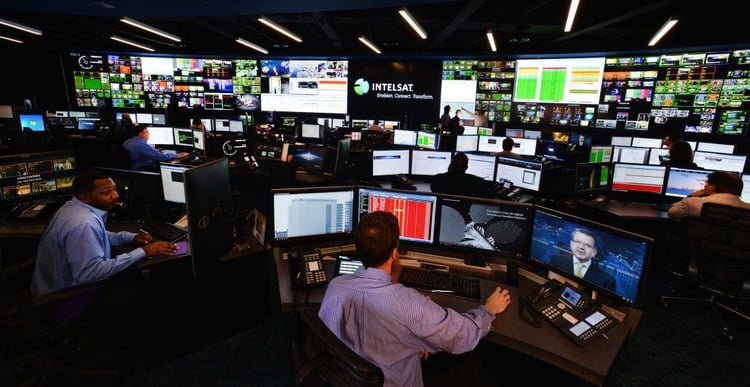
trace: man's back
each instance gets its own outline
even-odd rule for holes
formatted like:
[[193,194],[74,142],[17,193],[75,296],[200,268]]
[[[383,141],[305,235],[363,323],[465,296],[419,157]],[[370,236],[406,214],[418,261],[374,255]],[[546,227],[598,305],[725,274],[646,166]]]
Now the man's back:
[[434,176],[430,187],[432,192],[456,195],[464,196],[488,198],[492,197],[490,190],[491,182],[485,180],[475,175],[459,171],[448,171]]

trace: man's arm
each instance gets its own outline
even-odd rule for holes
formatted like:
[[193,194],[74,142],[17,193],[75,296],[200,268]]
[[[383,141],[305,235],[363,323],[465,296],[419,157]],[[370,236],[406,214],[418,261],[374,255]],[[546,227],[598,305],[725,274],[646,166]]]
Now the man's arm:
[[122,254],[113,259],[107,259],[104,244],[100,241],[107,235],[102,235],[94,224],[86,224],[69,232],[65,239],[65,247],[74,281],[73,286],[77,285],[95,282],[102,280],[125,269],[134,263],[145,258],[145,252],[140,248],[128,254]]

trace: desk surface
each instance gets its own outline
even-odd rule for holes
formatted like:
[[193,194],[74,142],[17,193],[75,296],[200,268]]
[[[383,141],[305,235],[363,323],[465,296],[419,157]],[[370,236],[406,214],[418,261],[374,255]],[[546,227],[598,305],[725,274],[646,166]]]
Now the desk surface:
[[668,219],[667,212],[657,209],[655,205],[651,203],[631,202],[624,202],[613,200],[601,201],[589,200],[587,201],[579,201],[580,204],[610,213],[624,218],[639,219]]
[[[642,315],[641,311],[631,308],[620,309],[628,314],[625,321],[614,328],[607,338],[600,338],[583,347],[578,346],[550,323],[542,320],[542,327],[537,329],[522,321],[519,316],[519,296],[529,293],[545,279],[521,270],[520,274],[519,286],[515,287],[480,278],[482,301],[499,285],[510,290],[512,302],[506,311],[498,315],[493,323],[494,331],[485,336],[486,340],[534,357],[557,367],[596,385],[603,385],[609,370],[626,340],[635,330]],[[273,250],[277,273],[282,310],[291,311],[304,304],[320,304],[325,291],[324,287],[311,288],[306,291],[294,292],[291,287],[288,265],[277,248]],[[463,312],[477,306],[477,303],[451,296],[432,293],[424,293],[439,304]],[[330,279],[335,261],[329,260],[324,261]],[[468,271],[484,271],[490,273],[490,269],[459,267]],[[408,254],[403,257],[405,266],[411,258]],[[455,261],[457,266],[466,266]],[[302,295],[305,299],[300,301]]]

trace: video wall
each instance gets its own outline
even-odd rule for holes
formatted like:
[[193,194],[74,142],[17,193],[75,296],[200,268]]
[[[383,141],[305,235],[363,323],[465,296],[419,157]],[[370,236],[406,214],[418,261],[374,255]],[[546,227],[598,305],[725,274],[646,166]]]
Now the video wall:
[[479,113],[500,127],[520,125],[560,126],[567,130],[579,127],[641,131],[698,133],[733,136],[746,134],[750,108],[750,49],[636,56],[495,60],[472,59],[384,61],[364,60],[332,60],[171,58],[71,53],[67,64],[73,79],[76,106],[81,107],[111,107],[117,109],[202,108],[206,110],[252,112],[285,112],[348,115],[352,118],[389,115],[400,120],[410,113],[436,124],[446,104],[469,126]]

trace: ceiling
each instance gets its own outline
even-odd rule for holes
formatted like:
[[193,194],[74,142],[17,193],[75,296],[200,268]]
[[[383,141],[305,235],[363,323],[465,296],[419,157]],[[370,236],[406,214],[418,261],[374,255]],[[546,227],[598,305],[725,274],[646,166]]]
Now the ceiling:
[[[362,34],[381,47],[383,57],[419,57],[526,56],[583,53],[644,52],[656,50],[715,47],[747,48],[750,26],[744,13],[727,5],[710,7],[711,2],[687,0],[638,0],[634,1],[582,0],[572,33],[563,32],[569,1],[565,0],[464,0],[458,1],[390,0],[310,0],[306,1],[278,0],[265,2],[233,0],[112,0],[102,1],[80,0],[50,1],[4,0],[0,6],[0,17],[43,30],[43,36],[34,36],[0,25],[0,34],[24,41],[23,50],[80,50],[117,53],[144,52],[110,39],[110,35],[118,35],[156,48],[155,54],[253,57],[260,55],[234,41],[240,37],[266,48],[273,57],[313,56],[318,57],[371,57],[375,55],[360,43],[357,38]],[[127,16],[181,37],[181,42],[175,43],[129,26],[119,21],[122,16]],[[669,16],[679,16],[679,24],[655,47],[650,50],[646,43]],[[256,19],[263,14],[302,37],[303,43],[295,42],[259,23]],[[427,40],[420,39],[400,17],[397,12],[405,5],[427,32]],[[489,28],[494,31],[500,49],[494,54],[490,51],[485,34]],[[0,48],[17,45],[0,39]]]

